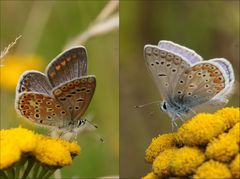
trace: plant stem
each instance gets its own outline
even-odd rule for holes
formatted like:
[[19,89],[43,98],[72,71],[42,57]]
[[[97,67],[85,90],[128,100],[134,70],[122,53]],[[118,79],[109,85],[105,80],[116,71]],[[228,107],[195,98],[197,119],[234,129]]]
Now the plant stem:
[[29,158],[28,160],[28,164],[26,170],[24,172],[22,177],[20,178],[25,179],[26,178],[34,165],[34,161],[35,162],[33,158]]

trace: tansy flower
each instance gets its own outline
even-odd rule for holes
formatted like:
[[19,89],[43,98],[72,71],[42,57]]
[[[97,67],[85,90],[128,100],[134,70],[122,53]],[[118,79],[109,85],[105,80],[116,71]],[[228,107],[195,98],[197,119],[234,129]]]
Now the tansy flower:
[[239,138],[240,134],[240,122],[236,123],[232,128],[233,129],[230,129],[228,133],[234,137],[238,144],[239,142],[240,144],[240,136]]
[[240,154],[238,154],[238,156],[237,154],[235,158],[230,165],[230,169],[232,174],[234,178],[240,178]]
[[156,157],[157,157],[160,152],[166,149],[174,146],[174,134],[163,134],[165,135],[160,135],[157,137],[153,138],[151,143],[147,149],[145,153],[145,160],[150,163],[152,163]]
[[146,175],[147,176],[142,177],[142,179],[158,179],[158,177],[152,172],[151,172]]
[[169,167],[172,160],[177,150],[177,148],[171,148],[167,149],[162,152],[160,152],[160,153],[156,158],[153,163],[153,166],[152,164],[154,174],[160,177],[166,177],[170,175],[170,167]]
[[224,133],[219,136],[219,138],[213,139],[208,145],[205,152],[207,157],[211,159],[214,159],[221,162],[228,162],[238,153],[239,149],[239,147],[236,140],[235,141],[235,137],[229,134]]
[[14,129],[2,130],[0,132],[0,145],[1,149],[0,156],[0,178],[12,178],[13,175],[16,178],[48,178],[53,174],[56,169],[61,168],[72,163],[72,158],[80,153],[80,147],[76,143],[72,142],[64,141],[61,139],[56,139],[37,134],[27,129],[19,127]]
[[42,60],[40,57],[33,55],[24,56],[18,55],[10,55],[5,58],[3,65],[0,69],[1,71],[0,70],[1,75],[0,76],[1,80],[0,81],[1,87],[3,87],[9,90],[15,90],[16,88],[17,83],[20,76],[24,71],[33,69],[38,70],[42,70]]
[[171,160],[170,166],[173,173],[178,176],[184,176],[190,174],[191,174],[195,171],[197,167],[203,163],[205,159],[204,153],[200,150],[198,148],[184,147],[179,149],[178,149],[175,154]]
[[227,108],[223,108],[223,109],[216,112],[215,114],[222,116],[225,124],[225,128],[227,129],[232,127],[238,122],[240,122],[240,108],[226,107]]
[[183,124],[178,130],[176,134],[176,139],[180,144],[191,145],[191,146],[198,145],[205,145],[212,139],[224,131],[225,127],[223,118],[219,115],[217,115],[201,113],[194,117],[190,120]]
[[231,178],[231,173],[227,166],[227,165],[224,164],[216,161],[211,160],[207,162],[206,162],[201,166],[197,169],[196,174],[192,177],[195,179],[210,179],[208,178],[217,179],[221,179]]
[[240,131],[239,112],[239,108],[224,108],[213,114],[201,113],[190,119],[180,127],[176,133],[159,135],[157,138],[153,138],[152,142],[146,151],[146,158],[148,162],[153,160],[151,173],[145,176],[144,179],[157,177],[160,178],[204,178],[232,178],[230,177],[240,178],[240,156],[239,152],[240,142]]

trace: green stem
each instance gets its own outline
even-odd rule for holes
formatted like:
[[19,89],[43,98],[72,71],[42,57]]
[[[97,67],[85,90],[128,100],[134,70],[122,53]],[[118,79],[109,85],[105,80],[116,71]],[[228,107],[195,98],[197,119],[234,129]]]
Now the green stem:
[[43,179],[48,179],[51,175],[52,177],[52,174],[58,169],[52,169],[48,171],[46,175],[45,175]]
[[4,171],[0,170],[0,178],[5,179],[7,179],[7,176]]
[[33,166],[35,161],[33,158],[29,158],[28,160],[28,164],[26,169],[23,174],[21,178],[23,179],[27,178],[27,177]]
[[19,179],[20,177],[20,172],[23,167],[24,169],[24,166],[27,160],[27,157],[25,156],[24,155],[20,161],[16,163],[15,168],[15,178]]
[[15,175],[15,172],[13,167],[10,168],[6,170],[7,174],[7,178],[9,178],[14,179]]
[[36,162],[35,167],[34,165],[33,171],[32,178],[37,178],[38,172],[39,174],[40,166],[41,166],[39,162]]
[[50,168],[45,166],[42,166],[42,169],[37,178],[42,178],[46,175]]

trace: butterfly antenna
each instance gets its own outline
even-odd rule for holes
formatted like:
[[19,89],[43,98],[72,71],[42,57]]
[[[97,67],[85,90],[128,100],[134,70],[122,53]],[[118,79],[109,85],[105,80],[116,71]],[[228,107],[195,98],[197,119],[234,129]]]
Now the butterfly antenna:
[[99,127],[97,125],[86,119],[85,118],[86,122],[87,122],[92,126],[97,129]]
[[[96,129],[98,128],[98,126],[90,121],[86,119],[85,118],[86,122],[87,122]],[[97,136],[102,143],[104,143],[104,139],[98,134]]]
[[148,103],[141,105],[137,105],[133,107],[138,108],[140,108],[148,106],[153,104],[157,104],[158,102],[158,104],[162,101],[155,101],[153,102]]

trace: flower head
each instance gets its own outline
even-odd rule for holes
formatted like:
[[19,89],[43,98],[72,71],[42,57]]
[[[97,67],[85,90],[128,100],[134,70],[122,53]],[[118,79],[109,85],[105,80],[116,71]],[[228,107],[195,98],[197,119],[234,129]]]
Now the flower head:
[[181,126],[176,133],[164,134],[155,138],[147,149],[145,158],[149,161],[153,161],[152,166],[152,172],[143,178],[147,177],[151,178],[155,177],[162,178],[169,178],[173,177],[182,178],[231,178],[231,177],[240,178],[240,155],[239,151],[240,143],[240,131],[239,112],[239,108],[224,108],[213,114],[200,113]]
[[182,125],[178,130],[176,134],[176,139],[179,143],[187,145],[195,146],[196,145],[205,145],[212,139],[216,136],[223,132],[225,127],[224,125],[224,121],[222,117],[218,115],[209,114],[203,113],[201,113],[196,116]]
[[163,134],[165,135],[160,135],[157,137],[153,138],[151,143],[147,149],[145,153],[145,158],[147,162],[152,163],[156,157],[157,157],[160,152],[168,148],[170,148],[174,146],[174,134]]
[[196,173],[193,178],[196,179],[204,179],[213,178],[220,179],[231,178],[231,173],[227,166],[227,165],[224,164],[216,161],[211,160],[206,162],[197,169]]
[[188,147],[184,147],[177,150],[172,160],[170,165],[173,172],[175,174],[178,176],[184,176],[190,174],[192,174],[197,168],[200,165],[204,162],[205,158],[204,153],[200,150],[197,148]]
[[238,153],[239,149],[239,147],[236,140],[235,140],[234,136],[224,133],[225,134],[221,134],[218,138],[213,139],[208,145],[206,148],[206,156],[211,159],[214,159],[221,162],[227,162],[231,160],[232,160],[233,156],[234,156]]
[[152,172],[151,172],[146,175],[147,176],[142,177],[142,179],[158,179],[158,177]]
[[80,153],[80,147],[76,143],[72,142],[65,141],[61,139],[56,139],[37,134],[27,129],[21,128],[23,127],[13,128],[14,129],[2,130],[0,132],[0,150],[1,148],[0,157],[0,169],[4,171],[11,167],[16,166],[13,164],[17,163],[21,164],[22,170],[25,170],[24,165],[27,161],[33,165],[27,165],[30,167],[29,170],[31,170],[31,167],[35,164],[36,165],[41,165],[37,168],[46,168],[42,170],[47,172],[46,167],[50,170],[55,170],[64,166],[72,164],[72,158]]
[[0,83],[2,88],[3,87],[10,90],[15,90],[19,77],[24,71],[32,69],[39,70],[43,69],[42,68],[42,60],[40,57],[32,55],[30,56],[10,55],[6,57],[4,61],[4,66],[0,69],[1,71],[1,78]]
[[0,140],[0,151],[1,149],[0,156],[0,170],[7,168],[12,165],[18,161],[19,161],[21,155],[21,151],[20,150],[13,142],[9,141],[8,142],[6,141]]
[[234,178],[240,178],[240,154],[236,155],[236,156],[230,165],[230,169],[232,174]]
[[177,148],[170,148],[168,149],[167,149],[162,152],[160,152],[160,153],[156,158],[153,163],[153,170],[154,174],[160,177],[165,177],[169,176],[171,172],[170,169],[170,164],[177,150]]
[[222,116],[223,119],[225,124],[225,129],[231,128],[232,127],[238,122],[240,122],[240,108],[229,107],[225,107],[227,108],[224,108],[216,112],[215,114],[218,115]]

